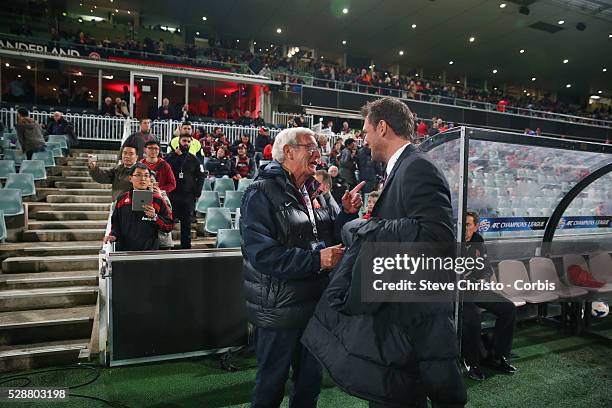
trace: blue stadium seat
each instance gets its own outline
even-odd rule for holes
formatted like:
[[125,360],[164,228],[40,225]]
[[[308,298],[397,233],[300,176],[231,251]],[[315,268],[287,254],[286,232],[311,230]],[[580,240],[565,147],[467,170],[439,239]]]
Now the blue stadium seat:
[[0,198],[0,211],[3,211],[5,216],[13,216],[23,214],[24,210],[22,205],[22,201],[21,190],[17,189],[6,189],[6,188],[1,191]]
[[220,197],[224,197],[226,191],[234,191],[235,189],[233,180],[228,178],[219,178],[215,180],[214,187],[213,191],[215,191],[219,192]]
[[7,160],[12,160],[14,161],[16,165],[21,165],[22,161],[26,159],[26,155],[22,153],[20,154],[18,150],[16,149],[9,149],[4,152],[4,159]]
[[12,173],[16,173],[15,162],[12,160],[0,160],[0,179],[4,179],[8,178],[8,175]]
[[49,150],[45,150],[47,151],[33,153],[32,156],[32,160],[43,160],[45,165],[45,167],[51,167],[55,166],[55,162],[53,154],[53,152]]
[[51,142],[47,143],[47,150],[50,150],[53,154],[54,158],[60,157],[64,156],[61,145],[59,142]]
[[203,191],[196,205],[196,211],[200,213],[206,214],[209,208],[216,208],[220,207],[220,200],[218,192],[214,191]]
[[216,248],[239,248],[241,245],[241,240],[240,231],[236,229],[219,229],[217,233]]
[[18,189],[21,191],[21,195],[24,196],[36,195],[36,190],[33,175],[28,173],[22,173],[18,174],[14,173],[9,175],[6,183],[5,188],[12,189]]
[[0,210],[0,242],[4,242],[7,236],[7,231],[6,224],[4,216],[4,211]]
[[20,173],[28,173],[33,175],[35,181],[38,180],[44,180],[47,178],[45,166],[44,161],[40,160],[24,160],[21,165],[20,169]]
[[239,224],[241,216],[241,212],[240,208],[237,208],[236,210],[234,223],[234,227],[235,229],[239,229]]
[[203,191],[212,191],[212,181],[209,179],[205,179],[203,185]]
[[238,181],[237,191],[244,191],[255,181],[252,179],[243,178]]
[[9,141],[4,139],[0,139],[0,152],[4,153],[3,152],[10,149],[10,145]]
[[67,140],[67,135],[49,135],[48,138],[48,142],[54,143],[52,142],[60,143],[61,148],[66,149],[68,149]]
[[231,214],[229,209],[225,208],[209,208],[207,212],[206,217],[204,229],[210,234],[216,234],[219,229],[230,229],[232,225],[231,218]]
[[227,191],[224,198],[223,207],[230,209],[231,212],[235,212],[237,208],[240,208],[241,203],[244,192],[240,191]]

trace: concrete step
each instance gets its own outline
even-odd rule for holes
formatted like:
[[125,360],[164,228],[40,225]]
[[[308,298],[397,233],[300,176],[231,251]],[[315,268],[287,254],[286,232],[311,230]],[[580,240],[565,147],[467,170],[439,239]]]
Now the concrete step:
[[81,241],[79,242],[47,242],[43,244],[36,242],[29,242],[7,243],[0,245],[0,267],[3,260],[10,257],[35,256],[58,256],[81,255],[97,255],[102,245],[101,241]]
[[44,288],[57,287],[80,286],[97,286],[98,282],[97,278],[98,270],[84,270],[82,271],[43,272],[16,274],[0,274],[0,289],[6,290]]
[[70,150],[70,155],[76,157],[87,157],[87,154],[118,154],[118,150],[104,149],[93,149],[77,148],[73,148],[71,149]]
[[107,152],[95,153],[87,153],[83,152],[73,156],[71,157],[76,158],[87,159],[90,154],[97,156],[98,160],[118,160],[118,156],[119,157],[117,152],[111,153]]
[[111,184],[101,184],[91,180],[88,181],[59,181],[55,183],[55,187],[61,189],[87,189],[88,191],[99,190],[104,190],[108,189],[110,192]]
[[0,312],[41,309],[60,308],[87,305],[95,305],[97,298],[97,294],[98,288],[94,286],[71,286],[69,287],[41,288],[37,289],[26,289],[4,290],[0,290]]
[[52,203],[106,203],[111,204],[112,200],[110,196],[78,196],[56,195],[48,195],[47,198],[47,202]]
[[36,218],[37,214],[42,211],[105,211],[110,214],[110,203],[59,203],[37,202],[35,203],[28,203],[28,214],[30,218]]
[[99,241],[101,242],[104,237],[105,229],[79,229],[75,230],[69,229],[59,229],[57,230],[34,230],[24,231],[23,236],[23,240],[29,242],[48,242],[71,241]]
[[52,342],[35,343],[30,345],[4,346],[0,346],[0,372],[19,371],[25,371],[41,367],[60,366],[78,362],[79,353],[87,348],[89,344],[89,336],[82,339],[70,340],[64,340]]
[[41,221],[58,221],[81,220],[102,220],[106,221],[109,215],[109,211],[39,211],[36,215],[36,220]]
[[[96,187],[91,188],[76,186],[71,187],[67,188],[59,188],[56,183],[56,188],[37,188],[37,197],[41,199],[47,197],[51,195],[64,195],[95,196],[107,196],[110,198],[112,194],[111,186],[94,183]],[[91,184],[89,183],[79,183],[82,184]]]
[[58,221],[29,221],[27,226],[27,230],[36,230],[59,229],[91,229],[106,228],[107,222],[106,220],[62,220]]
[[98,267],[98,255],[71,255],[69,256],[35,256],[13,257],[5,259],[2,263],[2,270],[3,274],[20,273],[51,272],[73,270],[96,270]]
[[89,177],[89,172],[87,171],[64,170],[63,170],[60,174],[64,177]]
[[[62,164],[66,166],[88,166],[88,158],[72,158],[68,157]],[[97,165],[104,168],[108,167],[112,167],[118,164],[118,161],[114,160],[104,160],[98,159]]]
[[23,311],[0,312],[0,346],[23,345],[45,341],[57,341],[82,339],[90,336],[95,312],[95,306],[81,306],[63,309],[47,309]]

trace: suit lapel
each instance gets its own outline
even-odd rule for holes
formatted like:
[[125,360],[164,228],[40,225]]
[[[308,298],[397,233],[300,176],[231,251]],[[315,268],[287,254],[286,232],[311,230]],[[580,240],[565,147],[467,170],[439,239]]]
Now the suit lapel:
[[412,153],[417,149],[412,143],[407,145],[404,149],[402,153],[396,162],[391,172],[387,178],[380,195],[376,203],[372,212],[372,215],[375,216],[376,211],[379,204],[383,198],[397,171],[400,166],[400,163]]

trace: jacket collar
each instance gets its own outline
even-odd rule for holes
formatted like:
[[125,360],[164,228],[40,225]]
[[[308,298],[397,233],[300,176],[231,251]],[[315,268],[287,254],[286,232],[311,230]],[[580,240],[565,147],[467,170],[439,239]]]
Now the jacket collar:
[[402,153],[396,162],[391,172],[387,178],[378,200],[374,207],[373,212],[372,210],[372,215],[375,216],[376,211],[379,206],[378,204],[382,199],[388,189],[388,187],[391,183],[402,161],[408,157],[411,154],[417,150],[416,146],[412,143],[407,145],[404,149]]

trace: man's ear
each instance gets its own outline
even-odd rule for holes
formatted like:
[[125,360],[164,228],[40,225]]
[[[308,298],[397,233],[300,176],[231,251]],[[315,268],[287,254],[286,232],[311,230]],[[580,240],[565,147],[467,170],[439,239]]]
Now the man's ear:
[[380,122],[379,120],[379,134],[381,137],[385,137],[386,134],[388,129],[388,125],[385,120],[381,120]]

